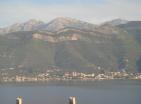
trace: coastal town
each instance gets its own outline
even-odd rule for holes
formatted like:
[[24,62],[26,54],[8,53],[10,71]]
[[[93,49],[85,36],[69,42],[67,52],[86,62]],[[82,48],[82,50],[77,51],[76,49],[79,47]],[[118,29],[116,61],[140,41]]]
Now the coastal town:
[[56,81],[69,81],[73,80],[88,81],[103,80],[107,80],[124,79],[141,80],[141,73],[131,73],[123,71],[122,72],[118,71],[120,72],[112,72],[96,73],[88,73],[72,71],[73,72],[65,72],[61,71],[58,69],[54,70],[47,70],[44,72],[42,72],[34,74],[25,74],[21,73],[15,74],[12,75],[11,72],[7,72],[3,71],[3,73],[1,70],[0,75],[0,82],[39,82]]

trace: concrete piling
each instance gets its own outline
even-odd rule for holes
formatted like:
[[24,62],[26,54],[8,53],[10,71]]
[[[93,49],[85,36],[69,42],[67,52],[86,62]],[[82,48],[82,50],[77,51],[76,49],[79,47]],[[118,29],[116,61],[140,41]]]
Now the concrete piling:
[[[74,97],[69,97],[69,104],[76,104],[76,98]],[[17,97],[16,100],[16,104],[23,104],[22,99],[21,97]]]
[[69,104],[76,104],[76,98],[74,97],[69,97]]
[[16,104],[22,104],[22,98],[21,97],[17,97],[16,100]]

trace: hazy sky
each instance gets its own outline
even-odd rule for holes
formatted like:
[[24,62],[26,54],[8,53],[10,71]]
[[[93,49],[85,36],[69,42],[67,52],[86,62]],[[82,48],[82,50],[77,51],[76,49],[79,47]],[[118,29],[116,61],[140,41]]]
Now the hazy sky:
[[70,17],[83,20],[88,22],[95,23],[99,23],[104,21],[113,19],[118,18],[126,19],[131,20],[141,20],[141,0],[0,0],[0,27],[2,27],[15,23],[19,22],[23,22],[27,20],[32,19],[42,20],[46,22],[47,22],[57,17]]

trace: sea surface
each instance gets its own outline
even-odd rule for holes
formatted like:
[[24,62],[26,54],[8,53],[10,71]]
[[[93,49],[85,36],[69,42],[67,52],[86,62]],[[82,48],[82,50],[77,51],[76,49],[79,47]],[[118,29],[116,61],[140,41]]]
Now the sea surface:
[[21,96],[23,99],[23,104],[68,104],[68,98],[71,96],[75,96],[77,100],[77,104],[141,104],[141,80],[114,80],[110,81],[84,81],[86,82],[81,81],[77,81],[61,82],[56,82],[36,83],[24,83],[0,84],[0,104],[16,104],[16,97]]

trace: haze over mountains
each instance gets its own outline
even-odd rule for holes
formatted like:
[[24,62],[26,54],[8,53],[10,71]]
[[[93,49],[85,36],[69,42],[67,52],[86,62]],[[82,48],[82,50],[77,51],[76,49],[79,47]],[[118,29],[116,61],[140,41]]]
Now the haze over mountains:
[[104,71],[119,71],[140,72],[141,70],[141,21],[129,21],[118,19],[106,22],[101,25],[96,25],[82,21],[70,18],[60,17],[55,19],[48,23],[43,23],[45,22],[34,20],[30,20],[24,23],[19,24],[15,24],[5,28],[0,28],[0,69],[7,69],[12,68],[18,70],[23,70],[28,72],[35,71],[40,71],[55,67],[61,69],[65,71],[83,71],[87,72]]

